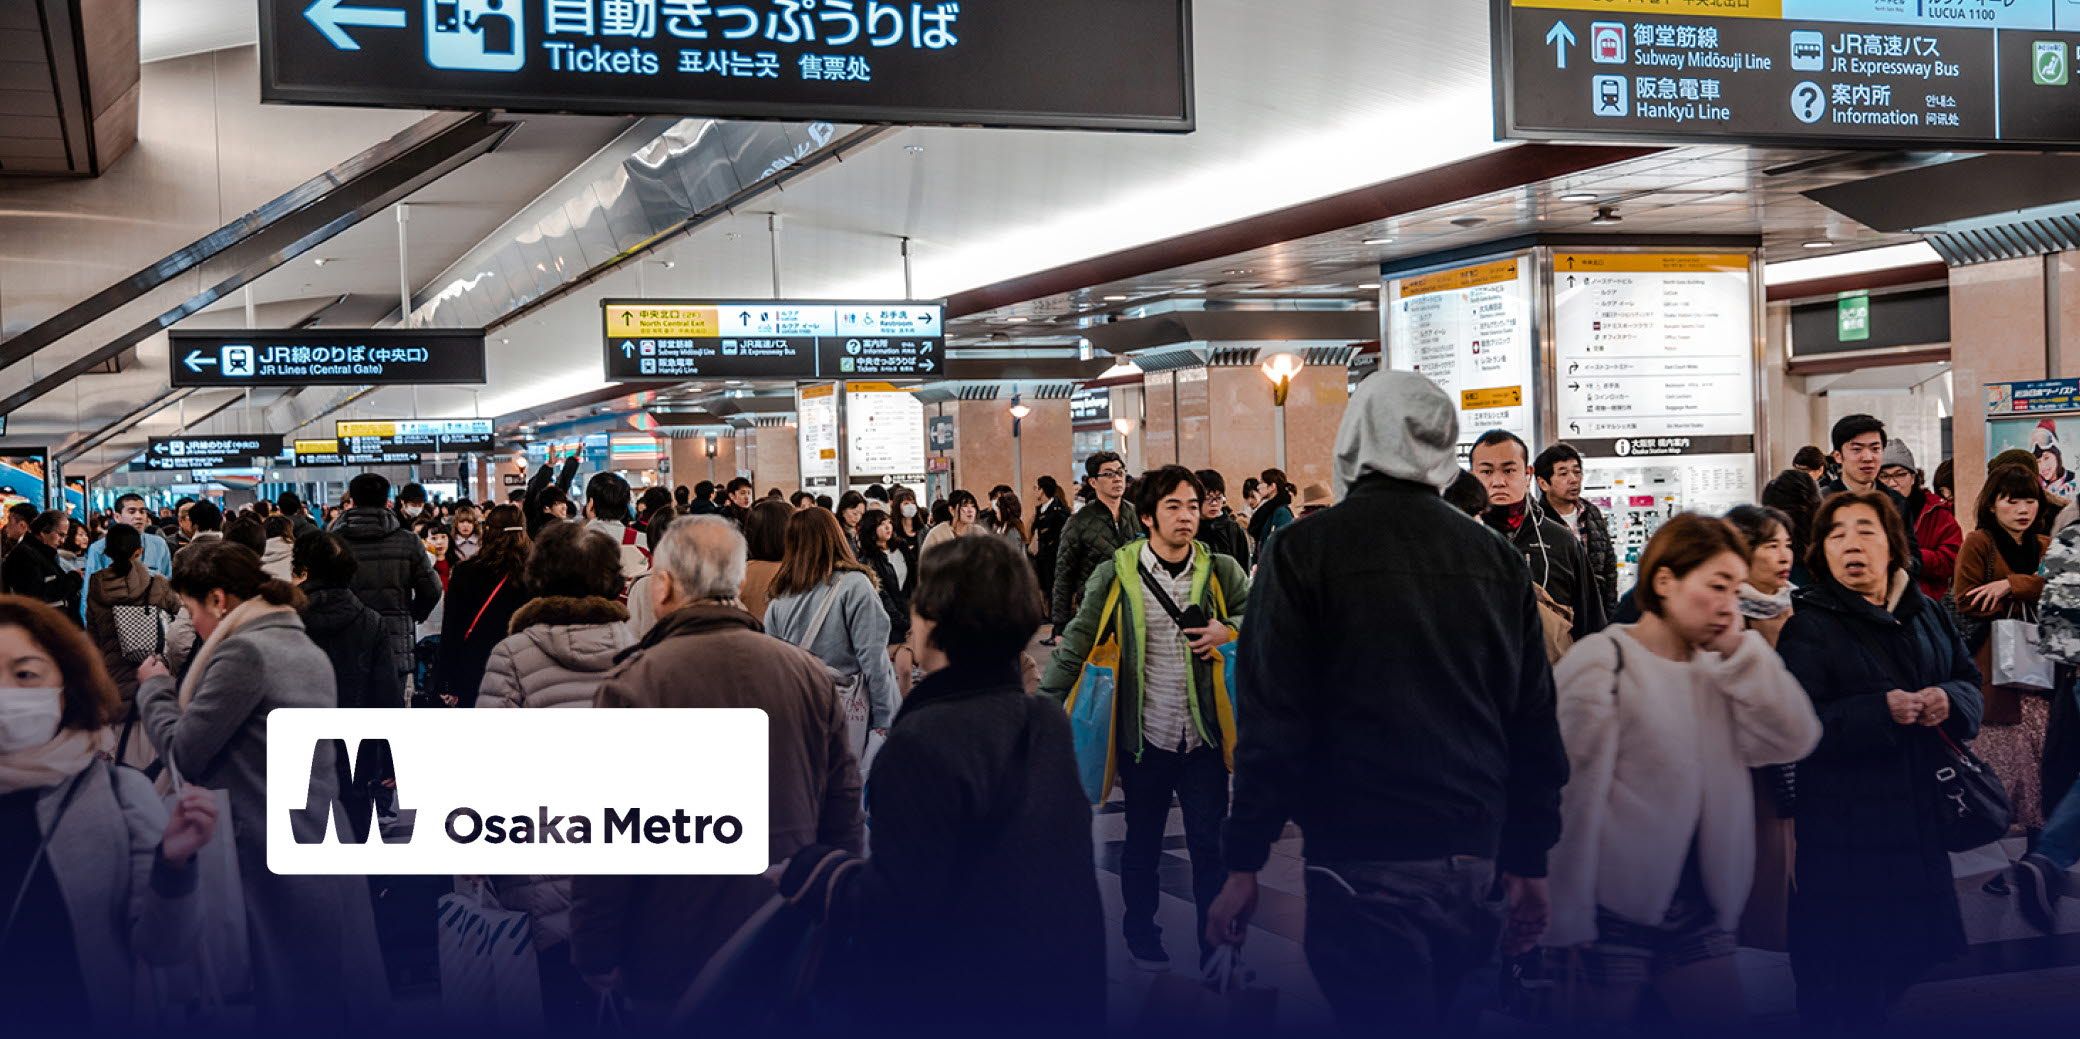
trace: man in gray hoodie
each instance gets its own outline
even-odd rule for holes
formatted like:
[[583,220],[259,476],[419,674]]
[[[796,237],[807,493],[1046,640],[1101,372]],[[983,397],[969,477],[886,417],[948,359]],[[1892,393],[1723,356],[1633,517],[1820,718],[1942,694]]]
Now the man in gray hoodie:
[[1354,1033],[1390,1020],[1434,1029],[1465,973],[1487,961],[1505,924],[1485,901],[1498,872],[1508,897],[1506,954],[1528,952],[1546,926],[1545,857],[1560,833],[1559,794],[1569,771],[1555,716],[1555,693],[1529,573],[1522,555],[1445,502],[1438,492],[1456,478],[1457,417],[1449,396],[1420,374],[1386,370],[1361,383],[1342,419],[1335,461],[1340,504],[1285,529],[1261,551],[1238,658],[1239,726],[1232,808],[1222,836],[1229,876],[1208,918],[1208,942],[1240,944],[1256,903],[1257,877],[1288,819],[1300,824],[1308,868],[1306,945],[1310,966],[1341,1024]]

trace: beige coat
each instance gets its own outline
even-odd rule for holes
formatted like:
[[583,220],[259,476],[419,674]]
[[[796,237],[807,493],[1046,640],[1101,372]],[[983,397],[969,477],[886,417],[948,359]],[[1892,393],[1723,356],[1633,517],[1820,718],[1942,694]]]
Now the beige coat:
[[479,708],[530,707],[590,707],[606,673],[614,667],[616,656],[636,642],[628,624],[628,610],[609,600],[551,597],[534,600],[514,613],[510,626],[511,634],[495,646],[486,665],[476,704]]
[[1701,651],[1685,665],[1652,654],[1621,626],[1589,636],[1576,645],[1556,669],[1558,721],[1572,771],[1562,796],[1562,835],[1549,860],[1552,918],[1542,944],[1564,948],[1596,941],[1599,906],[1630,922],[1656,926],[1665,918],[1694,841],[1706,890],[1724,931],[1736,932],[1752,883],[1755,860],[1755,814],[1751,768],[1797,761],[1817,747],[1822,730],[1808,695],[1760,634],[1748,631],[1731,657]]

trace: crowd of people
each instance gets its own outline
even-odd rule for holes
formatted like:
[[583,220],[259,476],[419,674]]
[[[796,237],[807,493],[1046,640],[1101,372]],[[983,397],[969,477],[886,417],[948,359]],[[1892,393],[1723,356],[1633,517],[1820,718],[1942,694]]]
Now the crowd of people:
[[[1996,777],[2029,851],[1995,886],[2047,931],[2080,846],[2079,762],[2061,756],[2075,712],[2070,665],[2048,683],[2016,680],[2011,620],[2038,624],[2047,658],[2080,661],[2080,506],[2051,496],[2030,456],[1994,458],[1962,531],[1949,461],[1929,479],[1875,418],[1851,415],[1740,509],[1668,518],[1634,558],[1620,559],[1576,449],[1484,432],[1462,463],[1454,403],[1421,375],[1382,371],[1354,393],[1335,444],[1333,491],[1268,469],[1230,488],[1222,473],[1166,465],[1133,476],[1117,453],[1090,455],[1074,491],[1043,475],[1029,505],[1008,485],[922,504],[909,487],[756,496],[749,479],[636,491],[614,473],[593,474],[575,499],[576,458],[545,465],[506,502],[442,502],[366,473],[317,516],[293,492],[234,511],[204,499],[152,512],[132,493],[85,527],[57,512],[9,511],[0,625],[0,891],[17,891],[0,949],[53,951],[0,983],[25,1022],[112,1021],[156,1012],[127,972],[183,959],[204,926],[197,850],[231,827],[253,968],[245,998],[270,1023],[379,1019],[405,932],[431,943],[433,923],[392,931],[362,878],[276,876],[265,868],[265,717],[274,707],[571,709],[760,707],[770,719],[770,874],[757,877],[481,877],[501,905],[528,914],[548,1021],[581,1025],[607,992],[640,1021],[687,1020],[693,982],[776,892],[832,934],[812,988],[821,1013],[906,1014],[1027,1031],[1103,1025],[1106,945],[1089,812],[1118,796],[1126,832],[1117,865],[1124,951],[1143,970],[1171,968],[1158,918],[1167,818],[1181,809],[1199,966],[1247,937],[1273,847],[1296,822],[1304,843],[1307,963],[1342,1027],[1450,1025],[1465,977],[1503,956],[1521,977],[1564,974],[1568,1020],[1621,1025],[1649,1012],[1718,1026],[1745,1013],[1737,947],[1788,950],[1804,1019],[1823,1028],[1880,1023],[1918,978],[1965,947],[1939,772],[1978,753]],[[394,810],[384,763],[344,760],[312,780],[372,827]],[[801,998],[801,986],[771,978],[776,1001]]]

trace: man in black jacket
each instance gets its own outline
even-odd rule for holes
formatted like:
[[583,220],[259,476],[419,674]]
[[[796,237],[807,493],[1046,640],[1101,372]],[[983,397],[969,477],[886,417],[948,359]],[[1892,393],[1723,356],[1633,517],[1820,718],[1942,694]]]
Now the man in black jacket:
[[1527,444],[1510,432],[1497,429],[1485,433],[1475,442],[1471,454],[1472,472],[1488,489],[1489,505],[1481,519],[1524,553],[1531,577],[1557,604],[1572,612],[1572,635],[1576,641],[1607,627],[1609,616],[1596,584],[1584,546],[1564,525],[1543,515],[1529,500],[1530,462]]
[[1247,571],[1251,561],[1251,549],[1247,533],[1227,506],[1224,478],[1216,470],[1206,469],[1194,473],[1206,491],[1201,504],[1203,510],[1197,539],[1212,551],[1227,555]]
[[1606,619],[1615,617],[1617,609],[1617,576],[1615,552],[1607,520],[1596,506],[1582,497],[1584,462],[1578,450],[1566,443],[1556,443],[1540,453],[1532,467],[1541,494],[1537,506],[1544,515],[1564,525],[1582,544]]
[[379,474],[366,473],[356,476],[349,484],[351,507],[339,520],[335,532],[346,542],[357,564],[349,585],[360,600],[381,615],[392,648],[393,660],[401,674],[409,674],[415,659],[416,626],[430,615],[440,599],[441,585],[426,548],[411,531],[404,529],[389,503],[390,484]]
[[1321,989],[1346,1031],[1375,1031],[1388,1021],[1418,1032],[1434,1029],[1462,976],[1490,958],[1500,922],[1485,901],[1498,871],[1510,904],[1504,953],[1515,956],[1532,949],[1547,923],[1546,853],[1558,839],[1560,792],[1568,773],[1538,611],[1522,557],[1442,501],[1438,490],[1456,478],[1457,419],[1452,399],[1422,375],[1386,370],[1362,382],[1344,416],[1334,461],[1342,503],[1281,531],[1261,552],[1239,654],[1239,729],[1232,808],[1222,839],[1229,880],[1209,916],[1208,941],[1239,945],[1256,902],[1256,876],[1289,817],[1301,826],[1308,866],[1307,955]]

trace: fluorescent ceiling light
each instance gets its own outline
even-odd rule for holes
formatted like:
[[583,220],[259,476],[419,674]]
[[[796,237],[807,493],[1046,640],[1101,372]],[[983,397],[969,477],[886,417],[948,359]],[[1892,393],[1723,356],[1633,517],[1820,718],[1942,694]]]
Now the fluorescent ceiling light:
[[1558,195],[1558,200],[1562,202],[1579,203],[1593,202],[1602,196],[1592,192],[1570,192]]
[[1100,380],[1142,375],[1143,371],[1131,358],[1120,358],[1100,376]]
[[1765,285],[1777,285],[1871,273],[1890,269],[1942,262],[1940,257],[1925,241],[1885,247],[1791,261],[1766,264],[1764,271]]
[[1396,240],[1391,237],[1381,237],[1377,238],[1370,238],[1362,240],[1364,245],[1373,246],[1391,244]]

